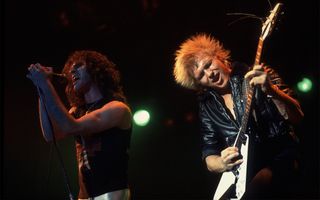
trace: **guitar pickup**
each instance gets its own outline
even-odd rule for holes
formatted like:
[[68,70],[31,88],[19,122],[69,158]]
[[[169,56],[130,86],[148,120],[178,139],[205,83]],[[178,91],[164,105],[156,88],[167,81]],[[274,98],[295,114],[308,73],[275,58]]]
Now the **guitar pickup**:
[[240,136],[241,140],[244,145],[246,144],[247,136],[244,134],[240,134]]

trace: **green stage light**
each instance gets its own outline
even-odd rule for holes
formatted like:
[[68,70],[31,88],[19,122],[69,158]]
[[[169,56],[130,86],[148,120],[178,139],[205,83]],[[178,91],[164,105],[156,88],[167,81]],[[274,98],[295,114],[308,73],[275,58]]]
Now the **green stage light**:
[[145,110],[139,110],[135,112],[133,116],[134,121],[136,125],[141,126],[146,126],[148,123],[150,119],[150,114]]
[[311,80],[307,78],[303,78],[302,81],[298,82],[297,86],[299,91],[304,92],[305,92],[305,93],[310,91],[312,88],[312,82]]

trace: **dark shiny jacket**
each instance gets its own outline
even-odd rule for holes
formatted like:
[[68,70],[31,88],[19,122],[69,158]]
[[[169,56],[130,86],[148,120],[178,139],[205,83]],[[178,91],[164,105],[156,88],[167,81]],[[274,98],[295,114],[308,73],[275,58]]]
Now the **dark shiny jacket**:
[[[202,156],[204,160],[209,155],[219,155],[222,150],[233,143],[235,137],[238,132],[241,125],[241,119],[244,113],[245,98],[242,89],[243,77],[248,70],[248,66],[238,63],[233,63],[233,70],[229,81],[231,87],[236,119],[234,119],[232,115],[225,105],[222,97],[212,90],[208,90],[199,95],[199,109],[200,125],[202,137]],[[279,113],[270,96],[265,95],[261,90],[257,88],[255,97],[252,103],[253,113],[254,111],[256,115],[255,119],[251,114],[249,118],[247,132],[250,138],[250,140],[256,143],[260,143],[285,135],[293,135],[293,131],[292,127]],[[270,76],[271,82],[279,87],[283,91],[292,97],[293,92],[285,85],[280,77],[273,69],[266,67],[266,69]]]

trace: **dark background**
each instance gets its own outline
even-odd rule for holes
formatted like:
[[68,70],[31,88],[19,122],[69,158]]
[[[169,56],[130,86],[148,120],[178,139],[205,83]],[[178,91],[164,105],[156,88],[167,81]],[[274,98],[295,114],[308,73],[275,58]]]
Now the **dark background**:
[[[270,8],[267,0],[251,1],[204,1],[124,0],[94,1],[78,0],[71,1],[55,0],[30,0],[26,1],[10,0],[2,1],[2,59],[4,66],[4,120],[2,180],[3,199],[68,199],[57,155],[52,145],[46,143],[41,136],[37,108],[37,96],[35,88],[26,77],[28,64],[37,62],[54,67],[56,72],[60,72],[67,57],[73,50],[82,49],[96,50],[106,54],[120,69],[126,94],[133,111],[143,108],[148,109],[151,114],[151,122],[145,127],[134,126],[131,145],[130,172],[130,182],[134,199],[211,199],[219,177],[208,173],[201,160],[200,140],[198,128],[196,99],[192,92],[182,88],[175,83],[172,74],[172,69],[174,62],[174,52],[183,41],[193,34],[203,32],[211,33],[223,42],[226,48],[232,50],[232,59],[253,64],[261,24],[256,19],[247,19],[228,25],[241,17],[225,15],[229,13],[248,13],[263,17],[268,15]],[[287,83],[296,91],[305,115],[304,120],[296,128],[301,141],[301,177],[297,181],[302,185],[296,193],[299,199],[319,199],[319,193],[319,13],[319,4],[317,0],[295,1],[284,1],[284,14],[277,25],[278,29],[266,40],[262,60],[276,69]],[[70,178],[71,188],[74,195],[78,193],[74,141],[70,138],[58,143]],[[312,92],[304,94],[297,91],[296,83],[306,76],[314,82]],[[56,80],[56,84],[63,97],[63,82]]]

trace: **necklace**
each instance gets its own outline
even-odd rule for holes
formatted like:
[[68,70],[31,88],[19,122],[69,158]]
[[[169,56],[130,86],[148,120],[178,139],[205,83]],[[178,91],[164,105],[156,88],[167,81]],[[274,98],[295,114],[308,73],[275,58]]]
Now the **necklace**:
[[[85,138],[81,135],[80,135],[82,146],[83,147],[81,157],[82,155],[82,164],[87,170],[91,170],[90,161],[89,163],[88,154],[86,149],[86,145]],[[87,104],[89,105],[87,110],[85,114],[87,114],[97,105],[103,100],[101,99],[98,100],[93,103]]]

